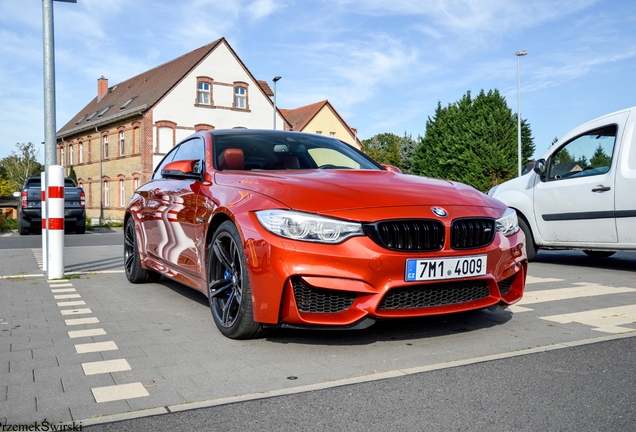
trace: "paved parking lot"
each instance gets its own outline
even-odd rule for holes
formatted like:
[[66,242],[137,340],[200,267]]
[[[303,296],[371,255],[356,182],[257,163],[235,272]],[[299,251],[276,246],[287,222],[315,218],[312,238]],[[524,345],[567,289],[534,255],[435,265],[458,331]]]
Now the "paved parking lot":
[[540,254],[531,266],[526,295],[521,303],[499,313],[484,311],[453,316],[377,323],[367,330],[350,332],[277,330],[258,340],[236,341],[224,338],[215,328],[205,296],[166,279],[155,284],[129,285],[121,268],[121,246],[69,247],[65,258],[67,272],[89,272],[66,280],[46,281],[38,265],[38,248],[0,250],[0,290],[3,300],[0,306],[0,408],[1,424],[24,424],[38,421],[91,423],[128,416],[167,412],[354,383],[401,376],[453,366],[633,335],[636,330],[636,254],[622,253],[609,260],[592,260],[573,252]]

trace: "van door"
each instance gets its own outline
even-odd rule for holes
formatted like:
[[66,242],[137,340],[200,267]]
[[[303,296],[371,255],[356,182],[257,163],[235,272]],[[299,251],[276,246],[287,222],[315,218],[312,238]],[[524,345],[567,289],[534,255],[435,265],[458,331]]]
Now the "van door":
[[[561,146],[546,161],[547,170],[542,182],[537,183],[534,189],[535,216],[541,237],[547,242],[559,244],[604,243],[614,243],[618,241],[614,205],[615,189],[614,180],[616,168],[615,151],[617,134],[620,123],[622,129],[625,119],[605,117],[590,129],[578,135]],[[625,117],[624,113],[615,117]]]
[[632,244],[636,244],[636,119],[632,118],[622,137],[617,168],[615,184],[616,188],[615,197],[615,205],[619,243]]

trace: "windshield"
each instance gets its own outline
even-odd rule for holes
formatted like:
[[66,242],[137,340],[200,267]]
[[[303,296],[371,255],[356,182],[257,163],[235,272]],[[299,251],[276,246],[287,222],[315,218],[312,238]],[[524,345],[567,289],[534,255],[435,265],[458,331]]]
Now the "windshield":
[[360,152],[343,142],[330,138],[306,133],[290,132],[247,132],[214,136],[214,147],[216,168],[222,170],[270,170],[293,169],[368,169],[377,170],[382,168]]

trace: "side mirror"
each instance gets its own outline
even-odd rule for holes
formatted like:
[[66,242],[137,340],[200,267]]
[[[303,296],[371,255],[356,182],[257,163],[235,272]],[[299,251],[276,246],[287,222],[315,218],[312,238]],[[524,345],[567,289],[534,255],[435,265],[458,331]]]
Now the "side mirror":
[[400,173],[401,175],[402,171],[398,168],[396,167],[391,165],[387,165],[383,164],[382,166],[388,171],[398,173]]
[[539,159],[535,161],[533,171],[539,175],[542,181],[545,181],[546,175],[546,163],[545,159]]
[[12,193],[12,196],[18,198],[20,198],[21,194],[21,192],[20,191],[16,191]]
[[184,160],[171,162],[165,165],[161,171],[161,175],[165,178],[186,179],[203,180],[203,162],[197,159],[195,160]]

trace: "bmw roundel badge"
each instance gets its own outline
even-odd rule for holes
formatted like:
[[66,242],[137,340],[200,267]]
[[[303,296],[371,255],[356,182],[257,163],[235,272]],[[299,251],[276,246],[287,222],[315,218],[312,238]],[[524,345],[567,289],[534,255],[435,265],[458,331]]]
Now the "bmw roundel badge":
[[434,207],[431,209],[434,214],[441,218],[443,218],[447,217],[448,214],[447,213],[444,209],[438,207]]

